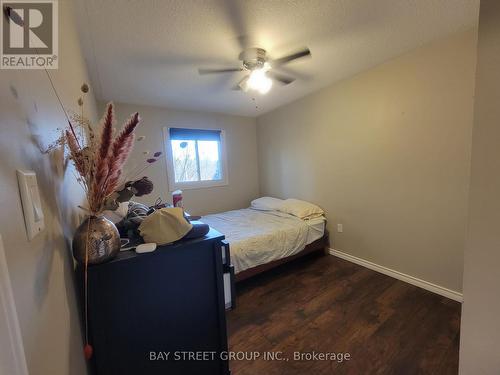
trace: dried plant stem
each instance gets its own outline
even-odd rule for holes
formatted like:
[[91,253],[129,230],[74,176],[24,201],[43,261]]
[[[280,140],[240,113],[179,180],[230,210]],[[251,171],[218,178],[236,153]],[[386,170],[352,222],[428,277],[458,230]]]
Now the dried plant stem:
[[82,108],[81,115],[74,114],[73,118],[84,134],[88,130],[88,141],[83,149],[80,145],[72,126],[65,133],[65,138],[76,170],[80,177],[76,179],[86,193],[88,204],[88,210],[93,216],[101,213],[109,196],[115,191],[121,178],[123,166],[133,146],[134,138],[134,131],[140,120],[138,113],[133,114],[125,124],[119,134],[113,137],[113,128],[115,121],[114,108],[112,103],[108,104],[104,115],[101,121],[101,130],[99,140],[96,141],[94,131],[90,123],[83,115],[83,104],[80,100]]
[[128,180],[132,180],[136,178],[143,172],[153,164],[147,164],[144,166],[136,172],[135,173],[131,175],[127,175],[123,182],[122,183],[126,182]]
[[127,182],[125,181],[131,180],[140,173],[151,164],[144,164],[146,163],[138,165],[137,165],[130,170],[122,179],[122,183]]

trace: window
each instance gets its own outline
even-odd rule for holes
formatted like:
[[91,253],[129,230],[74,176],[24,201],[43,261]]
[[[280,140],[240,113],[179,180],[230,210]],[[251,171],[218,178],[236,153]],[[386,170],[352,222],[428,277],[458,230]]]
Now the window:
[[209,187],[227,185],[227,172],[225,154],[224,134],[222,130],[191,129],[185,128],[165,128],[166,143],[167,167],[168,177],[170,190]]

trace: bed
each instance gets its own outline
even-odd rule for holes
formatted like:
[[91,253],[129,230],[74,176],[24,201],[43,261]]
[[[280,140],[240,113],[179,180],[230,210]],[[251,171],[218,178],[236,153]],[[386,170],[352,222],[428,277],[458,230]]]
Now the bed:
[[216,230],[224,234],[231,247],[231,260],[235,270],[236,281],[240,281],[294,259],[314,251],[323,251],[328,245],[328,236],[324,229],[326,221],[323,212],[309,215],[304,218],[299,217],[282,208],[282,203],[271,205],[265,205],[263,210],[259,204],[254,204],[257,200],[252,202],[252,206],[249,208],[202,216],[201,221],[209,225]]

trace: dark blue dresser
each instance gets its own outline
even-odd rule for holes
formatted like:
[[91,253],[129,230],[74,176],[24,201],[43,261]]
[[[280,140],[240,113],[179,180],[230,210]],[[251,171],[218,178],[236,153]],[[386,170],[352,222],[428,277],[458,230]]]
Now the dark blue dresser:
[[[225,309],[234,304],[234,276],[230,263],[229,246],[224,240],[224,236],[213,229],[205,237],[160,247],[152,253],[138,254],[132,251],[122,252],[110,262],[89,267],[88,273],[89,287],[89,332],[94,351],[92,362],[93,371],[98,375],[135,375],[139,374],[184,375],[230,375],[227,358],[227,339]],[[224,292],[224,279],[227,285]]]

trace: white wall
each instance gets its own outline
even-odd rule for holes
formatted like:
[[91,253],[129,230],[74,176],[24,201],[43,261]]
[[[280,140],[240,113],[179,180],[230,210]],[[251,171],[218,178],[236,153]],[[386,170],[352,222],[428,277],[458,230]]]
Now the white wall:
[[[86,367],[82,352],[82,339],[73,281],[72,260],[66,238],[70,236],[78,218],[78,213],[75,208],[82,200],[82,191],[75,181],[73,171],[64,169],[61,154],[41,155],[36,142],[47,143],[57,137],[56,127],[65,127],[66,121],[43,70],[0,70],[0,232],[3,237],[7,259],[30,375],[77,375],[86,373]],[[72,4],[70,0],[59,1],[59,69],[50,72],[66,107],[75,110],[82,82],[87,81],[87,74],[76,31]],[[46,230],[30,242],[27,240],[15,169],[30,169],[36,171],[45,215]],[[95,115],[95,103],[92,96],[87,99],[90,116]]]
[[[317,203],[326,210],[333,248],[456,291],[462,290],[463,255],[466,225],[475,62],[476,32],[472,30],[437,41],[259,117],[257,121],[261,194],[284,198],[296,197]],[[336,233],[336,223],[343,223],[344,233]]]
[[[256,127],[256,120],[252,118],[204,112],[181,111],[156,107],[119,103],[115,103],[119,127],[131,113],[138,111],[142,119],[141,123],[136,131],[138,136],[142,135],[147,136],[145,140],[135,143],[135,147],[124,170],[129,170],[144,160],[143,151],[148,150],[152,152],[160,151],[164,153],[158,162],[150,166],[141,176],[147,176],[154,182],[154,190],[152,194],[140,198],[136,197],[133,199],[152,205],[159,196],[165,201],[171,201],[167,177],[163,129],[165,127],[181,127],[217,129],[225,130],[227,154],[229,184],[227,186],[197,189],[187,189],[183,191],[184,206],[192,214],[204,214],[248,207],[251,200],[257,197],[259,188],[257,162]],[[106,103],[99,103],[99,107],[103,109]]]
[[465,258],[464,285],[464,300],[462,316],[460,356],[460,375],[492,375],[500,374],[500,3],[495,0],[481,0],[477,63],[472,152],[469,227]]

